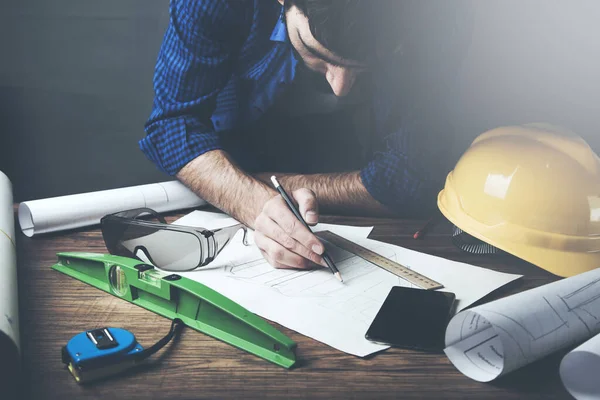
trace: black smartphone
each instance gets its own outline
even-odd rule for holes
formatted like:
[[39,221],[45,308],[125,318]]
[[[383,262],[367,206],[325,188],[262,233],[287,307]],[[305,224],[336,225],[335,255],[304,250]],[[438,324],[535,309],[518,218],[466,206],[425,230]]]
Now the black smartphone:
[[422,350],[433,352],[441,352],[444,347],[445,330],[454,311],[455,294],[448,292],[424,290],[395,286],[391,290],[368,330],[365,336],[368,340],[382,344],[398,347]]

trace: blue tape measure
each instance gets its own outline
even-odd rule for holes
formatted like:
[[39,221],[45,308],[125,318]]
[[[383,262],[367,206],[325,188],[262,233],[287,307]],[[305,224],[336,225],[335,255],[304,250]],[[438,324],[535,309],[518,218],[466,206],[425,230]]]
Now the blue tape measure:
[[62,349],[62,360],[78,383],[84,383],[120,373],[135,366],[165,346],[184,325],[180,319],[174,319],[168,334],[154,345],[146,349],[141,346],[131,332],[120,328],[105,328],[90,330],[77,334]]

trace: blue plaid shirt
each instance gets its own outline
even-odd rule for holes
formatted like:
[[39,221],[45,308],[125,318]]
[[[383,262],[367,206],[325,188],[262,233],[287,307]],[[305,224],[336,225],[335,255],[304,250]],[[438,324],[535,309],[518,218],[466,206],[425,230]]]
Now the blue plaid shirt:
[[[219,137],[221,132],[236,128],[255,120],[274,104],[276,98],[294,78],[296,62],[283,19],[281,5],[275,0],[234,1],[214,0],[174,1],[170,2],[170,20],[157,61],[154,79],[155,96],[151,115],[145,126],[147,135],[139,143],[141,151],[166,174],[174,175],[191,160],[206,152],[222,148]],[[400,85],[391,85],[390,74],[398,75],[403,61],[380,68],[376,75],[381,79],[375,80],[372,108],[374,119],[373,134],[379,143],[370,161],[360,171],[362,181],[368,191],[375,199],[393,209],[399,210],[426,202],[435,202],[435,191],[440,188],[430,186],[432,178],[416,161],[423,155],[410,153],[410,141],[418,131],[418,125],[411,116],[414,104],[398,108],[397,93],[408,90]],[[390,124],[390,116],[394,116],[395,124]]]

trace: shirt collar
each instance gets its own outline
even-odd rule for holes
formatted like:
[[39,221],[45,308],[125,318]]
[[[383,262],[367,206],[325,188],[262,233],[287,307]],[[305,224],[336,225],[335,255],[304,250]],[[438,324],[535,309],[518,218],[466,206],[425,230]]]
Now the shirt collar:
[[282,5],[280,15],[277,21],[270,37],[270,41],[285,42],[290,42],[287,34],[287,30],[284,17],[284,8]]

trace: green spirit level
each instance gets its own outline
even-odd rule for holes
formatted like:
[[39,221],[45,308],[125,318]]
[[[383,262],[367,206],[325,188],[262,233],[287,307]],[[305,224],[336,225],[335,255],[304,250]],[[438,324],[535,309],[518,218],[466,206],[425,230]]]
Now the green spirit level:
[[175,274],[166,274],[149,265],[135,259],[111,255],[80,252],[57,253],[58,261],[52,268],[72,277],[172,320],[179,317],[185,325],[286,368],[292,367],[295,362],[295,352],[296,343],[265,321],[228,298],[200,283]]

